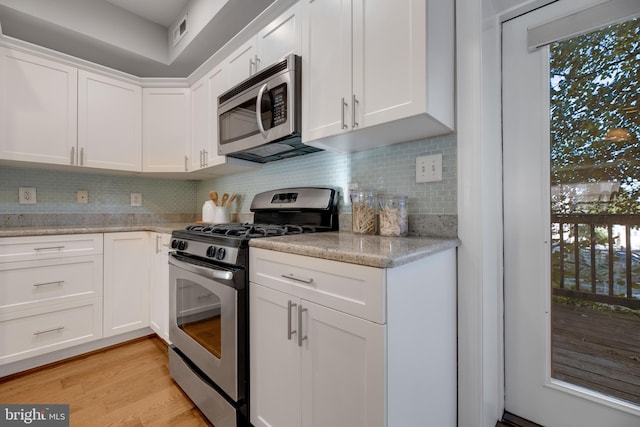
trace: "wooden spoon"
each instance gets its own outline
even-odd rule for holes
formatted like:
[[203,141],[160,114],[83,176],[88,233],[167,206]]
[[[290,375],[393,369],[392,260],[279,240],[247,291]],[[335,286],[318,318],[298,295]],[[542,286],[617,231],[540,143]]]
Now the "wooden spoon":
[[225,207],[226,205],[226,203],[229,197],[229,195],[228,193],[224,193],[222,197],[221,204],[222,207]]
[[211,191],[209,194],[211,199],[216,207],[217,205],[218,207],[218,193],[214,191]]
[[231,207],[233,202],[236,198],[237,197],[237,193],[233,193],[227,202],[226,207]]

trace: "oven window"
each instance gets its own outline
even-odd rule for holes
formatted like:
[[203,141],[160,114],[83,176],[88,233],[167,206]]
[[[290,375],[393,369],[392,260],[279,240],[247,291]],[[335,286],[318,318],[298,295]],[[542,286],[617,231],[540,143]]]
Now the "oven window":
[[202,286],[196,283],[187,280],[179,279],[177,283],[176,302],[177,326],[218,359],[222,358],[221,333],[221,301],[218,296]]

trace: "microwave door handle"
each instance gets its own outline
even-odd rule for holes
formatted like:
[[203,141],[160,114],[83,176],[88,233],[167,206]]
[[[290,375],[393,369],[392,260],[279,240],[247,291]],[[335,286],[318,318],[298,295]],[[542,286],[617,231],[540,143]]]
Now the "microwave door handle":
[[267,132],[264,128],[262,122],[262,118],[261,103],[263,95],[268,86],[267,82],[259,89],[256,101],[256,118],[259,130],[263,137],[266,138],[267,136]]

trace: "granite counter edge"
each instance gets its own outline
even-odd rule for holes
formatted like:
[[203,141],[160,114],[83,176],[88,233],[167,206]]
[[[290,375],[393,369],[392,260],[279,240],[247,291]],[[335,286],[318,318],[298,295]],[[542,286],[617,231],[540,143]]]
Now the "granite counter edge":
[[450,249],[457,248],[461,243],[459,239],[440,239],[422,247],[405,254],[395,255],[382,255],[370,253],[331,249],[324,248],[307,244],[298,244],[287,242],[272,240],[268,238],[251,240],[249,244],[252,247],[305,256],[348,263],[379,268],[394,268]]

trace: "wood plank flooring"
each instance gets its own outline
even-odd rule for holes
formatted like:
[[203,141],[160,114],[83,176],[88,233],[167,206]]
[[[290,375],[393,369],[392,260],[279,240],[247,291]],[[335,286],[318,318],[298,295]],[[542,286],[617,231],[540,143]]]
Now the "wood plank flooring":
[[0,403],[70,404],[70,425],[79,427],[90,426],[136,426],[212,426],[170,377],[166,344],[155,335],[121,345],[22,374],[0,379]]
[[601,311],[586,307],[562,304],[553,302],[552,310],[553,377],[616,397],[640,405],[640,318],[633,314],[619,313],[611,311]]

